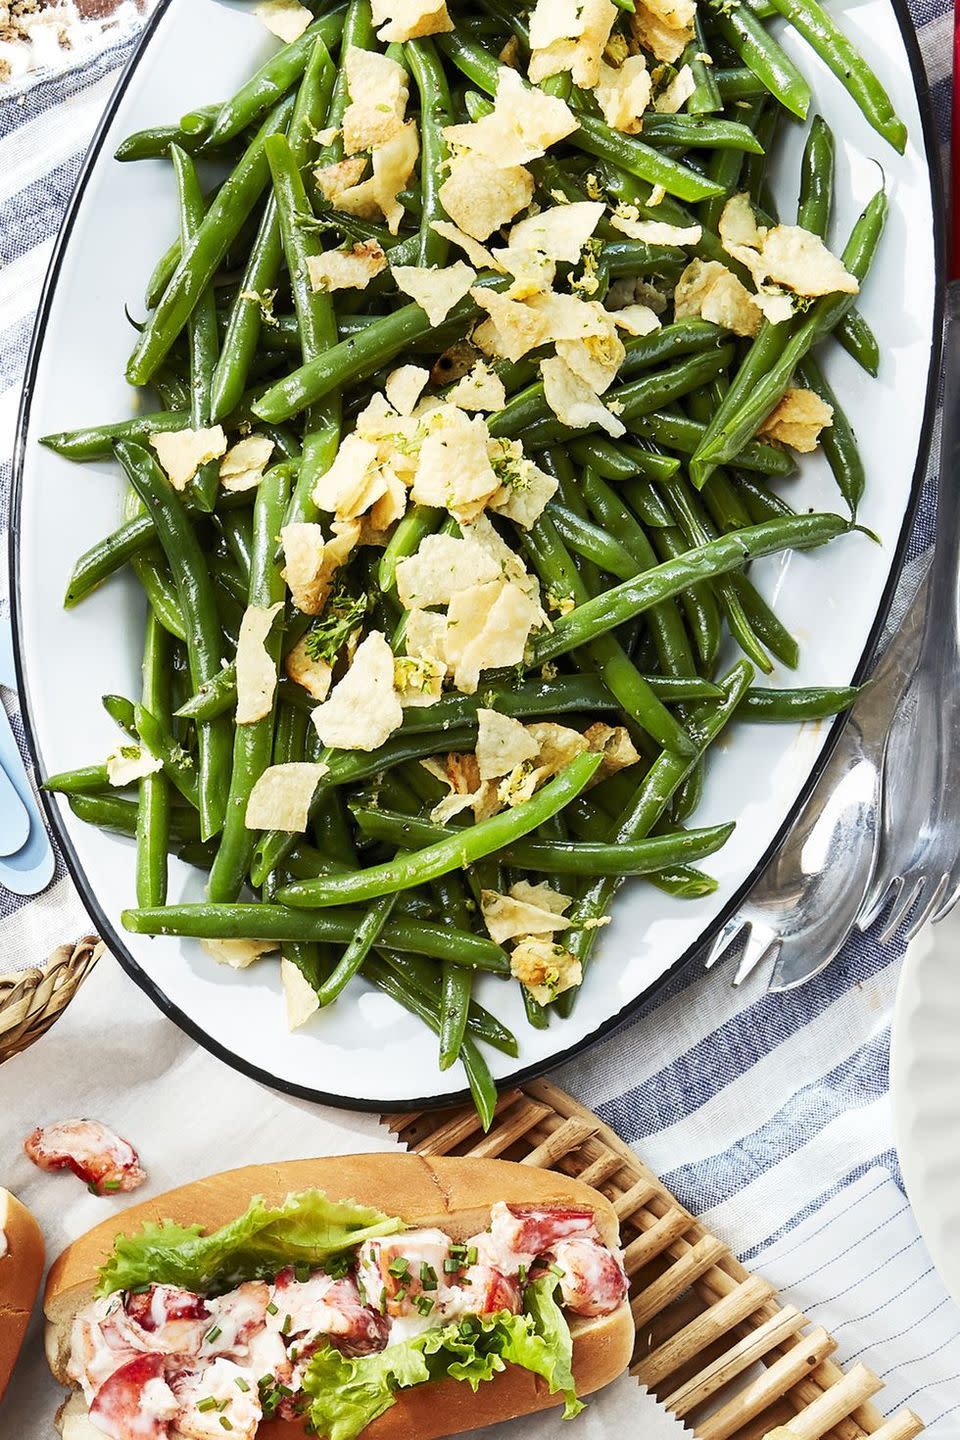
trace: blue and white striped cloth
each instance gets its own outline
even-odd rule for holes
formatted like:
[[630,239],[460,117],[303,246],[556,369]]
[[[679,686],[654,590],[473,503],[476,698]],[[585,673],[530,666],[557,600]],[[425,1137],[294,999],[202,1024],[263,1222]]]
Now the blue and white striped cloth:
[[[748,1260],[799,1293],[796,1303],[844,1335],[841,1359],[865,1352],[880,1371],[899,1331],[921,1340],[932,1353],[917,1354],[914,1383],[900,1368],[890,1394],[919,1408],[943,1440],[960,1437],[960,1315],[933,1275],[899,1184],[888,1093],[890,1016],[903,943],[881,947],[873,937],[857,935],[824,974],[793,995],[767,996],[759,974],[736,992],[724,973],[689,972],[672,980],[616,1038],[561,1070],[556,1078],[632,1143],[679,1197]],[[127,45],[110,48],[78,70],[0,100],[0,515],[5,529],[18,394],[34,312],[55,235],[88,141],[127,51]],[[0,969],[36,962],[57,944],[89,927],[61,865],[50,891],[27,903],[0,893]],[[948,0],[911,0],[944,145],[948,134],[952,12]],[[917,556],[931,541],[935,504],[929,483],[910,549]],[[864,1290],[862,1255],[842,1264],[862,1236],[885,1236],[867,1250],[874,1278]],[[849,1278],[839,1285],[823,1266],[828,1262]],[[819,1262],[808,1232],[821,1235]]]

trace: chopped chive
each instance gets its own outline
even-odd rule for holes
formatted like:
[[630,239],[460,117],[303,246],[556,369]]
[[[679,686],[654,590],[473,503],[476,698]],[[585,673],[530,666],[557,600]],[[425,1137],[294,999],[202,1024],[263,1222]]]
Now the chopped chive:
[[214,1396],[207,1396],[197,1403],[196,1410],[201,1413],[205,1413],[218,1408],[218,1403]]
[[222,1329],[218,1326],[214,1326],[206,1335],[204,1338],[204,1343],[209,1344],[214,1342],[222,1335]]
[[101,1191],[109,1193],[116,1192],[121,1189],[121,1180],[112,1179],[110,1180],[105,1180],[101,1182]]
[[409,1261],[404,1257],[397,1257],[388,1267],[388,1273],[395,1278],[405,1278],[409,1273]]
[[427,1290],[436,1290],[438,1284],[436,1272],[426,1261],[420,1263],[419,1272],[419,1278],[422,1289]]
[[266,1306],[267,1313],[274,1317],[278,1312],[278,1307],[275,1303],[271,1301]]
[[478,1255],[478,1251],[476,1246],[471,1246],[467,1251],[466,1260],[468,1265],[472,1266],[477,1263]]
[[295,1278],[301,1283],[305,1283],[310,1277],[311,1272],[310,1267],[306,1262],[298,1261],[294,1267]]
[[244,1377],[240,1376],[235,1378],[235,1383],[240,1390],[245,1393],[250,1390],[250,1386]]
[[225,1415],[221,1415],[219,1422],[222,1428],[228,1431],[232,1431],[233,1426],[229,1419]]
[[289,1313],[285,1315],[280,1328],[283,1335],[289,1334],[292,1324],[292,1318]]

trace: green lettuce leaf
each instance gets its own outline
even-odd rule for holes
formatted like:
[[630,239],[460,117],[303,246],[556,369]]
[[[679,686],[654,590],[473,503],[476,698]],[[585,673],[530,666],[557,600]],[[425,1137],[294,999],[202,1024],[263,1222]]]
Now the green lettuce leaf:
[[119,1236],[99,1274],[98,1293],[103,1295],[152,1283],[167,1283],[205,1294],[226,1290],[247,1279],[273,1276],[285,1266],[299,1263],[314,1267],[369,1238],[403,1230],[403,1222],[372,1207],[333,1201],[317,1188],[289,1195],[282,1205],[269,1208],[261,1197],[254,1197],[246,1213],[206,1236],[198,1226],[185,1228],[170,1221],[148,1222],[133,1236]]
[[583,1407],[575,1393],[572,1372],[572,1341],[566,1320],[555,1298],[556,1278],[550,1275],[527,1287],[524,1297],[525,1313],[465,1317],[459,1322],[433,1328],[374,1355],[349,1359],[329,1345],[315,1353],[304,1375],[304,1389],[311,1398],[309,1418],[318,1435],[331,1440],[352,1440],[394,1403],[399,1390],[440,1378],[452,1378],[469,1384],[474,1391],[511,1362],[545,1378],[551,1393],[564,1393],[564,1419],[574,1417]]

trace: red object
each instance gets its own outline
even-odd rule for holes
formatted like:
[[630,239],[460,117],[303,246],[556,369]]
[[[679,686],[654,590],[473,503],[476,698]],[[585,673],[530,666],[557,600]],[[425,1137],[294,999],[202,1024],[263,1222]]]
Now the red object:
[[952,109],[949,211],[949,228],[948,280],[960,279],[960,0],[955,0],[953,52]]
[[133,1359],[116,1371],[98,1390],[90,1407],[90,1418],[95,1427],[114,1440],[166,1440],[169,1434],[170,1419],[146,1412],[141,1409],[144,1388],[149,1381],[162,1378],[164,1373],[164,1357],[157,1354],[144,1354]]
[[147,1179],[135,1148],[100,1122],[87,1119],[75,1119],[36,1128],[24,1141],[24,1151],[34,1164],[46,1171],[69,1169],[89,1186],[93,1193],[100,1195],[133,1190]]
[[507,1209],[517,1223],[516,1232],[510,1237],[515,1252],[538,1255],[552,1248],[557,1241],[578,1234],[588,1234],[594,1231],[593,1211],[559,1206],[527,1207],[508,1205]]
[[169,1321],[206,1319],[211,1312],[202,1296],[171,1286],[150,1286],[146,1291],[127,1294],[124,1301],[124,1310],[145,1332],[154,1332],[162,1325]]

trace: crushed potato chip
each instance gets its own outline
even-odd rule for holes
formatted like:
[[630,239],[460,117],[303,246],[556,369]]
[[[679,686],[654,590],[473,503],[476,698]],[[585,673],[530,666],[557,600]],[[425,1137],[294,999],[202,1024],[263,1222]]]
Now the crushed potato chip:
[[489,500],[489,508],[510,519],[525,529],[531,529],[558,488],[557,479],[543,471],[523,454],[521,442],[498,441],[502,458],[495,466],[502,482],[499,489]]
[[444,645],[446,629],[446,616],[436,612],[414,608],[408,613],[405,634],[406,649],[409,655],[420,658],[444,660]]
[[834,293],[858,294],[859,285],[855,277],[848,272],[840,259],[829,251],[820,237],[798,226],[780,225],[768,228],[757,226],[748,194],[737,193],[726,202],[718,226],[721,243],[727,252],[749,269],[759,290],[766,281],[772,281],[799,295],[814,297]]
[[635,12],[630,19],[631,31],[636,42],[653,53],[657,59],[672,64],[680,58],[687,45],[694,37],[694,19],[696,12],[696,0],[635,0]]
[[609,329],[604,335],[596,335],[576,340],[558,339],[556,343],[556,353],[585,384],[598,395],[604,393],[614,381],[625,356],[625,348],[616,331],[616,325],[612,318]]
[[314,177],[323,197],[334,206],[339,206],[340,199],[343,194],[358,187],[367,166],[367,159],[362,156],[354,156],[335,163],[314,168]]
[[457,303],[466,296],[477,277],[476,272],[462,261],[458,261],[443,267],[391,266],[391,272],[398,288],[413,299],[425,312],[432,326],[439,326]]
[[594,390],[571,369],[564,359],[557,356],[541,361],[541,370],[545,397],[550,408],[563,424],[575,429],[599,427],[614,438],[624,435],[626,427],[602,402]]
[[375,239],[355,243],[350,249],[334,249],[308,257],[307,264],[311,287],[316,292],[331,292],[343,289],[364,289],[374,277],[386,268],[387,262],[385,251]]
[[693,246],[699,244],[702,237],[702,227],[696,224],[688,226],[675,226],[661,221],[637,220],[620,213],[615,213],[611,218],[611,225],[629,238],[653,245]]
[[560,945],[541,938],[523,938],[511,953],[511,972],[540,1004],[548,1004],[564,991],[579,986],[582,980],[582,967],[580,961]]
[[473,299],[490,317],[491,329],[488,333],[482,325],[475,338],[489,351],[515,363],[531,350],[545,343],[550,337],[548,320],[527,304],[491,290],[474,287],[470,292]]
[[654,103],[654,108],[658,113],[673,114],[677,113],[696,90],[696,83],[690,66],[685,64],[680,68],[667,85],[658,95]]
[[318,702],[324,701],[328,696],[332,681],[332,666],[324,660],[315,658],[311,655],[307,637],[303,636],[284,658],[284,672],[290,680],[299,685]]
[[174,489],[180,492],[184,491],[197,472],[204,464],[221,458],[227,450],[227,440],[222,425],[212,427],[157,433],[150,436],[150,444],[156,453],[161,465]]
[[386,397],[398,414],[407,417],[412,414],[430,378],[428,369],[408,363],[395,369],[387,377],[384,387]]
[[580,259],[582,248],[593,234],[605,208],[602,202],[584,201],[555,206],[520,221],[511,228],[508,239],[509,251],[534,250],[554,261],[576,264]]
[[516,900],[537,906],[562,916],[570,905],[573,897],[556,890],[545,881],[534,884],[526,880],[519,880],[510,886],[509,893]]
[[489,250],[450,221],[433,220],[430,227],[440,235],[463,250],[471,264],[479,270],[487,268],[497,269],[495,259]]
[[[365,219],[375,219],[378,213],[383,216],[392,234],[397,234],[405,210],[397,197],[412,176],[419,152],[419,139],[417,124],[411,119],[385,142],[376,146],[372,153],[372,175],[360,183],[337,184],[331,203],[344,212]],[[325,167],[314,172],[324,197],[330,198],[325,187],[335,188],[330,171],[340,171],[348,162],[341,162],[340,166]],[[365,161],[360,167],[358,182],[365,168]]]
[[636,134],[642,130],[642,118],[650,102],[652,83],[643,54],[628,55],[617,69],[601,61],[599,79],[594,91],[607,125],[623,133]]
[[643,336],[661,328],[661,322],[655,311],[647,304],[632,303],[621,307],[614,314],[615,324],[633,336]]
[[603,754],[603,760],[599,770],[594,778],[595,783],[637,763],[641,757],[634,746],[627,729],[623,726],[612,727],[603,722],[595,722],[584,733],[584,737],[591,751]]
[[457,407],[447,404],[433,410],[430,415],[430,428],[420,447],[417,467],[410,494],[414,502],[448,509],[457,520],[468,520],[477,514],[498,488],[500,481],[493,469],[488,453],[489,435],[482,417],[471,418]]
[[201,944],[202,949],[212,956],[218,963],[225,964],[235,969],[245,969],[254,961],[264,955],[278,951],[279,943],[275,941],[243,939],[202,939]]
[[429,656],[405,656],[394,659],[394,684],[401,705],[405,707],[422,707],[432,705],[441,697],[446,668],[444,662]]
[[267,436],[252,434],[237,442],[227,451],[220,462],[219,477],[221,487],[230,492],[240,492],[256,487],[262,479],[275,447],[274,442]]
[[275,617],[283,608],[283,601],[268,607],[249,605],[244,612],[241,622],[236,654],[237,703],[235,719],[238,725],[255,723],[271,712],[277,680],[277,659],[268,653],[265,643],[274,623]]
[[284,956],[280,963],[280,976],[284,999],[287,1024],[289,1030],[294,1031],[308,1021],[320,1008],[320,1003],[315,990],[295,963]]
[[314,17],[311,11],[298,0],[259,0],[254,9],[254,13],[271,32],[286,43],[290,43],[299,38],[312,22]]
[[435,34],[452,31],[454,27],[444,0],[407,0],[372,0],[372,15],[374,26],[380,26],[377,37],[385,44],[398,43]]
[[245,814],[245,827],[254,830],[276,829],[291,833],[302,833],[306,828],[313,796],[320,781],[330,768],[322,763],[291,762],[268,767],[257,780],[250,794]]
[[787,389],[776,407],[767,417],[759,428],[758,434],[780,441],[801,453],[810,453],[816,449],[821,430],[832,425],[834,409],[814,392],[806,388],[792,387]]
[[386,492],[387,486],[380,466],[376,444],[354,431],[344,439],[333,463],[315,484],[312,497],[318,508],[333,513],[338,520],[350,520],[362,515]]
[[529,38],[531,57],[528,71],[531,82],[537,84],[551,75],[569,71],[575,84],[588,89],[595,87],[599,78],[601,60],[617,15],[617,10],[611,0],[538,0],[529,20]]
[[325,541],[321,525],[307,522],[297,522],[284,527],[279,534],[286,562],[282,574],[291,592],[294,604],[305,615],[321,614],[329,592],[335,572],[345,561],[358,541],[360,526],[355,521],[335,528],[330,541]]
[[349,156],[361,151],[371,150],[391,140],[403,127],[408,95],[408,80],[406,70],[387,55],[350,45],[343,60],[350,100],[343,117],[343,141],[345,153]]
[[497,88],[493,111],[474,122],[444,127],[443,135],[449,145],[483,155],[499,169],[511,169],[541,157],[551,145],[565,138],[579,127],[579,122],[563,100],[526,83],[515,70],[502,66],[498,72]]
[[526,728],[538,745],[537,764],[544,779],[555,774],[588,749],[588,742],[578,731],[554,722],[532,722]]
[[512,886],[510,894],[504,895],[494,890],[482,889],[480,902],[482,915],[490,937],[499,945],[522,936],[547,935],[568,929],[572,923],[555,910],[519,899],[514,895]]
[[314,709],[311,718],[320,740],[327,747],[369,752],[378,749],[401,724],[404,713],[394,689],[394,655],[382,632],[372,630],[357,648],[351,664],[345,675],[334,687],[329,699]]
[[107,756],[105,763],[109,784],[114,787],[124,787],[163,769],[163,761],[152,754],[146,746],[141,743],[121,743]]
[[738,335],[752,337],[757,334],[762,316],[756,300],[733,272],[717,261],[704,261],[694,258],[679,277],[674,294],[675,318],[699,317],[729,329]]
[[425,537],[414,555],[400,560],[396,567],[397,594],[401,604],[407,609],[424,609],[449,603],[458,591],[499,579],[501,571],[498,563],[476,540],[437,533]]
[[536,758],[538,751],[538,743],[520,722],[497,711],[480,706],[477,711],[478,733],[476,748],[476,757],[480,780],[499,779],[513,771],[516,767]]
[[542,623],[540,608],[521,587],[511,582],[497,581],[460,591],[454,596],[448,610],[442,657],[453,672],[455,686],[463,693],[475,694],[482,670],[521,664],[528,635]]
[[477,241],[486,240],[493,232],[510,221],[532,201],[535,183],[530,172],[522,166],[499,167],[486,157],[473,150],[452,156],[447,176],[440,188],[439,199],[446,213],[459,229]]
[[487,412],[499,411],[506,405],[506,394],[503,380],[482,361],[478,361],[469,372],[456,383],[447,395],[447,401],[463,410]]

